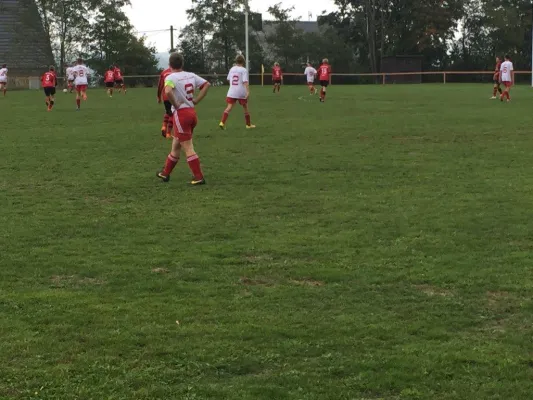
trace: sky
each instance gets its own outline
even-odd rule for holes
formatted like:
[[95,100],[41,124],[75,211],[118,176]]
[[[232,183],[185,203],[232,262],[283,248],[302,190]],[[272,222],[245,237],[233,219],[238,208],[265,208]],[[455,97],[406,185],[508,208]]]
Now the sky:
[[[154,44],[159,52],[167,52],[170,48],[170,32],[157,32],[157,30],[169,29],[172,24],[177,31],[175,35],[175,40],[177,40],[179,30],[187,25],[187,20],[186,11],[191,5],[191,0],[131,0],[131,6],[126,7],[125,11],[137,31],[141,33],[145,33],[148,38],[148,42]],[[316,20],[316,16],[321,14],[324,11],[333,11],[335,8],[333,0],[273,0],[269,1],[259,0],[250,0],[250,5],[251,11],[263,13],[263,19],[270,19],[266,11],[270,5],[281,2],[283,8],[296,7],[292,17],[301,17],[302,20],[309,20],[308,14],[312,13],[312,20]]]

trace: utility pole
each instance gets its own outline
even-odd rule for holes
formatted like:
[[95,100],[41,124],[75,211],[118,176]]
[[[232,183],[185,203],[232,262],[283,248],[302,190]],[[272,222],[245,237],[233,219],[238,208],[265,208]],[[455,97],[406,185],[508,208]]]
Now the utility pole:
[[171,46],[170,50],[172,51],[176,50],[174,48],[174,28],[172,24],[170,27],[170,42]]
[[249,73],[249,5],[248,0],[246,0],[245,7],[244,15],[245,17],[245,50],[246,68]]

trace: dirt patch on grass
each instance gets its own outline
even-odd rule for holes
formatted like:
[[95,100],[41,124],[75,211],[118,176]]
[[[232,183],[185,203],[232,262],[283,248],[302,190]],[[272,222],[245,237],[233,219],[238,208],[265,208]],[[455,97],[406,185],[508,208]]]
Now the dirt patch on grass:
[[154,268],[150,271],[153,273],[160,274],[166,274],[170,272],[169,269],[160,267],[156,268]]
[[253,264],[264,262],[272,261],[273,259],[274,258],[270,255],[266,254],[260,254],[256,255],[246,255],[243,257],[246,262]]
[[415,285],[415,288],[428,296],[432,297],[436,296],[443,297],[451,297],[454,295],[452,291],[432,285],[426,284],[422,284],[424,285]]
[[251,286],[262,286],[271,287],[275,285],[275,283],[273,280],[264,278],[256,278],[242,277],[238,280],[242,285]]
[[302,278],[298,279],[291,279],[290,282],[291,284],[301,286],[306,286],[317,287],[324,286],[325,282],[308,278]]
[[86,286],[100,286],[105,284],[106,282],[97,278],[85,277],[80,277],[76,275],[55,275],[50,278],[51,282],[51,286],[55,288],[74,288]]

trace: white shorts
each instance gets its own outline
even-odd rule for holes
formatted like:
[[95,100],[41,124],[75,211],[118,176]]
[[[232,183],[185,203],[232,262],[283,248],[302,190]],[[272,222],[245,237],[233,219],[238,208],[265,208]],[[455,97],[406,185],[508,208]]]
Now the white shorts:
[[70,76],[66,79],[69,81],[74,81],[75,79],[75,77],[74,76]]

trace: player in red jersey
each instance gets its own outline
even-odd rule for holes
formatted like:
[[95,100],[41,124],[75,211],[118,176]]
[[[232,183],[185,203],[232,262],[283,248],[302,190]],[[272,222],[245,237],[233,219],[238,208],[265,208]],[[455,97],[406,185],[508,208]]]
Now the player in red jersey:
[[124,83],[124,79],[122,75],[121,69],[115,64],[113,69],[115,81],[115,85],[119,90],[119,92],[123,92],[125,95],[127,91]]
[[1,68],[0,69],[0,89],[3,93],[4,98],[5,97],[7,92],[8,74],[7,64],[3,64]]
[[320,96],[320,102],[324,102],[325,100],[327,88],[329,84],[331,73],[331,67],[327,58],[323,59],[322,63],[319,67],[318,71],[319,79],[321,87]]
[[112,97],[113,95],[114,88],[115,76],[113,69],[115,67],[111,66],[110,66],[108,70],[105,72],[104,77],[104,81],[106,88],[107,94],[108,92],[109,97]]
[[502,92],[500,80],[500,76],[501,60],[499,57],[496,57],[496,62],[495,69],[493,77],[493,84],[494,82],[493,90],[493,94],[491,98],[492,99],[497,99],[496,95],[498,92],[501,96]]
[[273,91],[273,93],[275,93],[277,89],[278,94],[280,92],[280,88],[283,80],[283,76],[282,71],[278,62],[276,62],[272,70]]
[[[193,147],[193,133],[198,121],[195,110],[195,106],[206,96],[210,85],[206,80],[192,73],[183,71],[184,63],[184,59],[182,55],[177,53],[171,53],[169,60],[169,65],[172,71],[166,78],[164,89],[167,96],[172,105],[175,129],[171,152],[167,157],[163,170],[155,175],[164,182],[169,182],[171,172],[172,172],[179,160],[181,149],[184,151],[187,158],[187,162],[194,177],[190,184],[195,185],[202,185],[206,183],[201,169],[200,160]],[[198,96],[194,97],[195,89],[199,89]]]
[[162,101],[164,103],[165,111],[163,119],[163,124],[161,130],[161,134],[163,137],[170,138],[172,134],[173,123],[172,112],[172,105],[168,98],[164,89],[165,87],[165,80],[172,72],[172,68],[167,68],[161,72],[158,84],[157,98],[159,105]]
[[56,92],[57,82],[57,78],[54,67],[50,65],[49,71],[44,73],[41,78],[41,84],[44,90],[46,101],[47,111],[51,112],[55,102],[55,97]]

